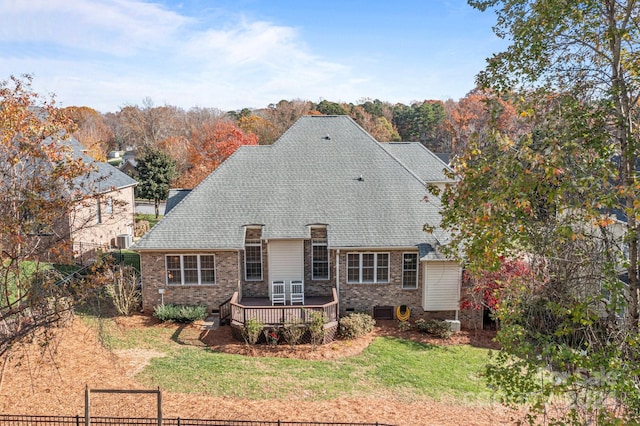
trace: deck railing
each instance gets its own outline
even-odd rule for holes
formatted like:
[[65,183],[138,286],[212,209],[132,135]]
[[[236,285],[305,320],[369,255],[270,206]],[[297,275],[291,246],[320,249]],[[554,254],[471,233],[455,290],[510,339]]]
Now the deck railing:
[[238,301],[238,293],[234,293],[230,301],[231,311],[231,319],[233,323],[244,325],[250,319],[255,319],[268,326],[280,326],[290,322],[296,322],[301,324],[305,324],[310,322],[312,318],[311,312],[320,312],[324,313],[325,323],[335,322],[338,321],[338,301],[336,289],[332,289],[332,301],[322,305],[271,306],[247,306]]

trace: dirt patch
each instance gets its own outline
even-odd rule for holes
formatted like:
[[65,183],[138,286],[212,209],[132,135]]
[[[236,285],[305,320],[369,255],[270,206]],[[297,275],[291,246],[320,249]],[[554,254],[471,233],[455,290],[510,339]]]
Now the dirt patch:
[[[59,330],[57,338],[42,348],[37,342],[18,351],[9,359],[0,391],[0,413],[43,415],[82,415],[84,411],[84,386],[94,389],[140,389],[147,388],[132,377],[152,358],[162,354],[152,351],[126,351],[108,352],[98,341],[97,330],[76,319],[65,328]],[[401,425],[493,425],[512,424],[512,413],[497,404],[465,406],[452,402],[425,399],[418,401],[404,401],[392,394],[387,398],[348,398],[326,401],[275,400],[259,401],[215,397],[199,394],[184,394],[163,392],[163,413],[165,417],[282,421],[377,422]],[[496,347],[489,332],[463,332],[448,340],[435,339],[416,331],[400,332],[394,321],[380,321],[371,335],[350,341],[340,341],[313,349],[304,345],[292,349],[287,346],[270,347],[262,346],[250,348],[234,340],[228,326],[206,331],[201,324],[183,326],[157,323],[153,318],[141,315],[118,319],[118,327],[172,327],[184,340],[184,344],[209,345],[212,349],[229,353],[257,356],[282,356],[306,359],[332,359],[359,354],[378,335],[391,335],[432,344],[469,344],[482,347]],[[151,417],[155,416],[155,396],[108,395],[96,394],[91,401],[93,415]]]
[[151,361],[154,358],[165,357],[164,353],[153,350],[137,349],[130,349],[128,350],[114,350],[113,353],[118,357],[126,371],[126,375],[129,377],[133,377],[143,370]]

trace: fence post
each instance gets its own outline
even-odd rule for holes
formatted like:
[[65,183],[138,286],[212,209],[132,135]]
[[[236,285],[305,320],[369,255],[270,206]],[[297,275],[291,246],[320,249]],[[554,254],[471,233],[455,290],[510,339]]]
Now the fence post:
[[80,426],[79,416],[80,415],[76,414],[76,426]]
[[90,426],[90,406],[89,389],[87,384],[85,387],[85,426]]
[[158,387],[157,396],[157,406],[158,422],[158,426],[162,426],[162,396],[161,392],[160,387]]

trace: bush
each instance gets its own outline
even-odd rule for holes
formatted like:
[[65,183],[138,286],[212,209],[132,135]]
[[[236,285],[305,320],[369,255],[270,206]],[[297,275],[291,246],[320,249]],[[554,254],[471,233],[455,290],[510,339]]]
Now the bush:
[[298,321],[289,321],[285,323],[281,333],[285,341],[293,348],[300,340],[306,331],[306,327]]
[[324,326],[326,318],[326,314],[322,311],[307,311],[309,319],[308,326],[310,337],[312,347],[314,348],[323,343],[324,341],[324,335],[325,331]]
[[141,292],[138,285],[138,275],[135,269],[130,266],[118,266],[111,270],[107,270],[107,278],[110,282],[105,287],[106,292],[119,314],[127,316],[131,314],[134,310],[140,307],[141,301]]
[[341,336],[347,339],[354,339],[365,335],[371,332],[375,324],[375,320],[370,315],[363,313],[352,313],[340,319],[339,327]]
[[249,318],[245,323],[242,330],[242,335],[244,339],[246,344],[256,345],[261,332],[263,331],[264,326],[263,322],[254,318]]
[[162,304],[154,308],[154,317],[163,322],[171,321],[181,323],[189,323],[206,318],[207,310],[205,306],[184,305]]
[[451,337],[453,333],[451,329],[449,324],[445,321],[432,320],[426,321],[423,319],[418,319],[415,323],[416,328],[420,331],[426,333],[436,336],[436,337],[446,339]]
[[412,326],[410,322],[408,321],[399,321],[398,326],[398,328],[401,332],[405,332],[411,330]]
[[265,337],[265,342],[270,346],[277,346],[279,340],[280,334],[280,332],[278,328],[270,327],[272,328],[265,329],[264,328],[263,333]]

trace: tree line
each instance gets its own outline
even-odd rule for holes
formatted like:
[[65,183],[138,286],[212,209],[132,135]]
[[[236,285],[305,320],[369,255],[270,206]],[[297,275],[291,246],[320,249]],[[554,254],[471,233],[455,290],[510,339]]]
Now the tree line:
[[366,99],[356,104],[327,101],[284,100],[260,109],[245,108],[227,112],[214,108],[192,108],[188,110],[169,105],[157,106],[148,97],[139,105],[128,105],[113,113],[101,113],[89,107],[68,107],[64,109],[77,127],[74,135],[95,159],[104,160],[110,151],[132,149],[139,151],[139,156],[146,151],[161,151],[175,161],[174,186],[191,188],[196,185],[241,145],[272,144],[302,115],[348,115],[379,142],[400,141],[418,141],[433,151],[461,154],[473,138],[482,138],[491,120],[498,120],[504,131],[512,132],[519,126],[516,110],[508,96],[497,96],[488,91],[476,89],[457,101],[424,100],[409,105]]

